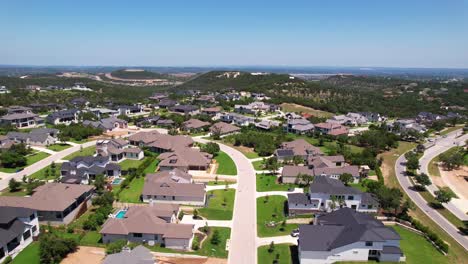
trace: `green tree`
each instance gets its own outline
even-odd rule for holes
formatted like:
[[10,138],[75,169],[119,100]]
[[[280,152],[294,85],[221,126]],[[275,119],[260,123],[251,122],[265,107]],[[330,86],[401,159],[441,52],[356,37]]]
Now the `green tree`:
[[216,156],[220,151],[220,149],[219,144],[213,142],[209,142],[201,147],[201,150],[204,152],[206,152],[214,156]]
[[275,157],[271,157],[265,160],[265,169],[270,171],[270,174],[275,174],[279,168],[280,166],[280,165],[277,158]]
[[13,178],[12,177],[9,181],[9,184],[8,184],[10,192],[15,192],[19,191],[20,186],[21,188],[21,183],[17,181]]
[[464,161],[464,156],[463,152],[460,147],[460,149],[455,149],[454,151],[450,151],[450,150],[446,152],[441,154],[439,157],[439,159],[447,170],[452,170],[462,165]]
[[422,189],[426,189],[424,188],[432,183],[428,175],[424,173],[422,173],[415,176],[415,178],[416,182],[420,185]]
[[342,181],[345,185],[349,185],[353,180],[353,176],[349,173],[344,173],[339,176],[340,181]]
[[275,245],[274,241],[271,241],[270,246],[269,244],[268,252],[271,253],[275,251]]
[[440,190],[435,192],[436,196],[436,200],[441,203],[448,203],[453,198],[453,194],[451,192],[444,190]]
[[95,186],[96,190],[97,193],[100,194],[104,191],[105,185],[105,179],[103,174],[97,174],[95,178],[93,184]]
[[220,242],[220,237],[219,230],[214,230],[213,234],[211,238],[210,243],[214,245],[218,245],[221,241]]
[[66,257],[70,253],[75,251],[77,247],[77,243],[74,239],[64,238],[59,237],[52,233],[45,233],[40,236],[39,241],[39,249],[40,263],[51,264],[60,263],[62,259]]
[[313,175],[302,173],[301,173],[297,175],[297,179],[298,178],[300,183],[305,184],[307,186],[313,181],[314,177]]

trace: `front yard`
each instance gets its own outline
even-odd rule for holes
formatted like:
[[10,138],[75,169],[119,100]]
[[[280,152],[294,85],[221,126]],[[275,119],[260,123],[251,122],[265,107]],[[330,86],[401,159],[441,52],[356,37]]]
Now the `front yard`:
[[258,264],[271,264],[275,260],[282,264],[298,263],[297,256],[297,246],[290,244],[274,244],[274,250],[270,253],[269,250],[270,246],[268,245],[258,247],[257,251],[258,253]]
[[256,189],[258,192],[279,191],[288,191],[288,189],[293,188],[300,188],[300,186],[295,184],[282,184],[277,182],[278,177],[274,175],[262,174],[257,174],[256,177]]
[[235,189],[223,189],[221,190],[215,190],[207,192],[207,206],[203,208],[198,209],[200,215],[210,220],[231,220],[233,215],[233,211],[235,195]]
[[275,196],[268,196],[257,198],[257,231],[259,237],[267,237],[288,235],[294,229],[299,226],[296,224],[284,224],[283,226],[283,221],[286,221],[287,197],[279,196]]
[[51,145],[47,147],[47,149],[58,152],[71,147],[71,145],[64,143],[58,143]]
[[0,172],[9,173],[14,173],[19,170],[31,165],[39,161],[48,157],[50,155],[49,154],[44,152],[38,151],[35,152],[26,156],[26,165],[21,167],[12,168],[8,168],[0,167]]
[[230,156],[224,152],[220,151],[214,158],[218,164],[218,168],[216,173],[222,175],[237,175],[237,168],[234,162]]
[[[231,229],[226,227],[209,227],[208,236],[204,241],[200,249],[195,252],[201,255],[212,257],[221,258],[228,258],[228,251],[226,251],[226,242],[230,237]],[[219,233],[219,238],[220,242],[217,244],[212,244],[211,241],[213,234],[216,229]],[[202,229],[204,228],[199,228]]]
[[96,145],[81,149],[80,150],[69,155],[64,158],[64,160],[70,160],[76,157],[81,156],[92,156],[95,154],[96,150]]

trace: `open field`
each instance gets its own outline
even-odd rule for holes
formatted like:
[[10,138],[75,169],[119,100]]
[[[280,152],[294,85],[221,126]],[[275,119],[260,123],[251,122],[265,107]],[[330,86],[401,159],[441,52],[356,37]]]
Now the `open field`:
[[296,104],[287,103],[283,103],[280,105],[283,112],[299,112],[311,114],[318,117],[325,117],[327,118],[332,116],[335,114],[328,112],[319,110],[304,106]]

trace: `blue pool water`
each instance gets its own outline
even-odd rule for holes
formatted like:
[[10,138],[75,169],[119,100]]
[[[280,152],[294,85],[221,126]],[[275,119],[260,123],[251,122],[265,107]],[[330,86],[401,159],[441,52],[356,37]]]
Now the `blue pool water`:
[[121,183],[122,182],[122,178],[117,178],[113,179],[112,183],[113,185],[117,185]]
[[116,218],[120,219],[124,218],[124,217],[126,213],[126,211],[122,210],[121,210],[116,214]]

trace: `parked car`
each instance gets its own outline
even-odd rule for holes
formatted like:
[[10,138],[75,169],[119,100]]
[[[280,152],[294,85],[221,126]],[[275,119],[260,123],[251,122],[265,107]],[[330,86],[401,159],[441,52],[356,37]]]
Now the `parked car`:
[[292,229],[291,236],[294,237],[298,237],[299,235],[299,229],[294,229],[293,231]]

